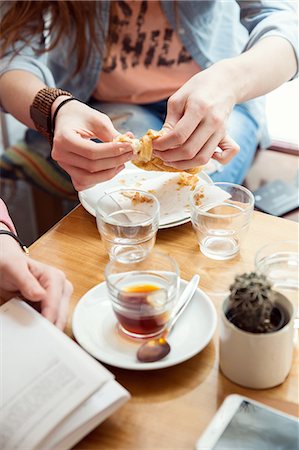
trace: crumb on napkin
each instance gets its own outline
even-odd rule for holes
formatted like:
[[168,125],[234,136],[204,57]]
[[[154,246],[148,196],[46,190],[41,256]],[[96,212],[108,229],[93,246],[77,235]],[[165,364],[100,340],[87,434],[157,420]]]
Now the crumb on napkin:
[[201,206],[202,202],[202,200],[204,197],[204,188],[202,187],[200,187],[198,192],[194,195],[194,201],[196,206]]
[[132,199],[131,200],[134,206],[135,205],[141,203],[153,203],[153,199],[143,195],[139,192],[134,193],[124,192],[126,193],[122,193],[122,195],[130,199]]

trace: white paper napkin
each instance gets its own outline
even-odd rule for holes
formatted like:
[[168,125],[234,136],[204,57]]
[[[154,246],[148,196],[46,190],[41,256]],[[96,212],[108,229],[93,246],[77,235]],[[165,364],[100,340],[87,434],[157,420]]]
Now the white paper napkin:
[[212,185],[206,185],[201,187],[200,190],[204,196],[200,198],[200,205],[199,205],[202,210],[206,211],[212,208],[221,204],[226,200],[232,197],[231,196],[228,192],[227,192],[215,185],[211,184]]
[[[130,185],[126,184],[125,188],[130,189],[130,187],[136,189],[152,193],[158,200],[160,204],[160,224],[174,222],[182,219],[182,215],[186,217],[190,214],[190,196],[192,191],[191,186],[187,186],[182,183],[182,173],[157,173],[157,177],[141,180]],[[204,197],[200,199],[202,209],[207,210],[220,204],[232,196],[217,186],[207,184],[200,179],[196,185],[196,188],[200,187]],[[116,199],[117,203],[124,209],[129,209],[132,204],[130,199],[123,195],[118,195]],[[145,211],[154,206],[149,203],[138,203],[138,209]]]
[[[157,176],[153,178],[142,180],[131,186],[134,188],[152,193],[158,200],[160,204],[161,220],[162,223],[168,221],[173,222],[182,219],[182,215],[188,215],[190,207],[189,202],[189,198],[191,187],[189,186],[183,186],[181,183],[181,173],[168,173],[170,172],[161,173],[157,172]],[[198,185],[204,184],[203,180],[199,180]],[[126,204],[124,199],[122,206]],[[130,188],[127,184],[125,187]]]

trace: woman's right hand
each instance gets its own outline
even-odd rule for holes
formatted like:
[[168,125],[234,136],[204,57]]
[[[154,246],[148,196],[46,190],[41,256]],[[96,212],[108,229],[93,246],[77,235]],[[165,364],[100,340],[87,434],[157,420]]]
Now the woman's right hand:
[[[55,131],[52,152],[52,157],[70,176],[75,189],[79,191],[90,187],[98,183],[111,179],[124,168],[124,164],[132,158],[133,154],[131,144],[123,142],[110,142],[120,134],[114,127],[108,116],[78,101],[73,100],[64,105],[59,111],[56,118]],[[55,110],[59,103],[67,97],[60,96],[53,104],[53,110]],[[97,138],[104,143],[96,143],[90,140],[90,138]]]

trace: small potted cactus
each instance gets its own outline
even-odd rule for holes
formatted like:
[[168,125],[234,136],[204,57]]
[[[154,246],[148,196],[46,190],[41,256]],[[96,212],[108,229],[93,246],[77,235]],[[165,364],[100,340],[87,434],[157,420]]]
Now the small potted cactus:
[[230,294],[227,305],[226,316],[230,322],[242,330],[253,333],[267,333],[276,331],[283,327],[288,320],[287,313],[281,304],[276,300],[280,294],[273,290],[271,284],[264,275],[253,272],[252,273],[240,275],[235,278],[235,282],[230,287]]
[[220,367],[223,373],[231,380],[243,386],[254,388],[268,388],[282,383],[288,374],[291,366],[293,349],[293,331],[294,309],[292,304],[286,297],[272,289],[271,284],[264,275],[253,272],[243,274],[236,277],[234,282],[230,287],[230,296],[224,301],[221,313],[220,352]]

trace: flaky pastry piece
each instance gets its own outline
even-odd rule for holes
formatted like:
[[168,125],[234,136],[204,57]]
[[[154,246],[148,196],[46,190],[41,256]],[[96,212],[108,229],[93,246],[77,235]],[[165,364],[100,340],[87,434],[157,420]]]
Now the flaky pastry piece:
[[121,135],[114,139],[114,141],[121,142],[127,142],[131,143],[133,149],[133,153],[138,157],[131,162],[143,170],[152,171],[182,172],[186,172],[192,174],[196,174],[200,172],[203,166],[194,167],[196,168],[187,169],[183,171],[167,165],[159,158],[152,155],[153,151],[152,142],[155,139],[164,135],[166,131],[162,130],[158,131],[149,129],[145,135],[141,139],[131,138],[127,134]]

